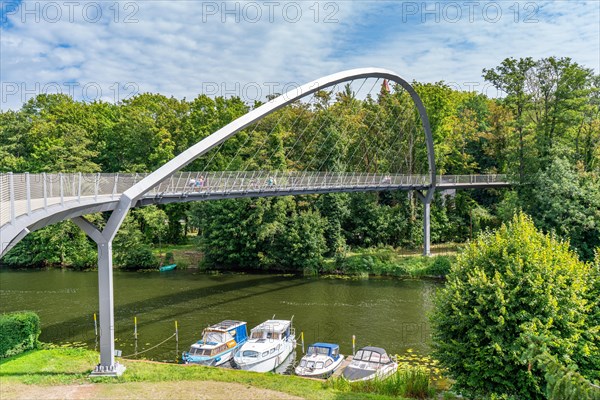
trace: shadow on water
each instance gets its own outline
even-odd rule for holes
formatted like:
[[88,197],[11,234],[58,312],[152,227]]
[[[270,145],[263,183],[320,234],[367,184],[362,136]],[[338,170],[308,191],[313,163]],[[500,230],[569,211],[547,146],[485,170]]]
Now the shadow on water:
[[[125,314],[122,310],[134,310],[138,313],[148,312],[163,308],[172,308],[174,305],[212,296],[217,296],[232,292],[269,284],[284,284],[278,287],[236,296],[235,298],[219,300],[203,305],[204,308],[217,307],[235,301],[246,300],[250,298],[299,286],[309,283],[310,281],[299,277],[270,276],[216,285],[202,288],[190,289],[175,293],[153,297],[145,300],[132,302],[115,306],[115,322],[129,318],[129,313]],[[89,326],[90,322],[89,316],[81,316],[43,327],[45,337],[61,337],[64,342],[77,336],[78,332],[65,333],[65,326]],[[154,319],[154,322],[172,319],[177,316],[190,313],[188,309],[180,312],[171,313],[167,317]]]

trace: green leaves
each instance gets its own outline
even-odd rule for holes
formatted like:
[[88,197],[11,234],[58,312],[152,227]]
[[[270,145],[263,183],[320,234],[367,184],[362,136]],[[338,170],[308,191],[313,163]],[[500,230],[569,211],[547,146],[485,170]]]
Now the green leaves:
[[509,395],[530,399],[543,398],[544,376],[539,370],[528,370],[520,359],[528,345],[524,335],[534,333],[548,338],[548,349],[554,355],[584,361],[577,354],[589,317],[589,294],[592,289],[591,266],[580,262],[567,243],[538,231],[529,217],[519,213],[513,220],[496,231],[484,234],[465,249],[450,272],[446,286],[438,294],[432,319],[435,354],[456,381],[456,386],[466,394],[474,396]]

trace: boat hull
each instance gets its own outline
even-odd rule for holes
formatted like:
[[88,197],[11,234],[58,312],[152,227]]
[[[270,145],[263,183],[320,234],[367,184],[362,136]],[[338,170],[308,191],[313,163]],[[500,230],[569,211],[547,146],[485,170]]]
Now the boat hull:
[[258,360],[259,361],[250,362],[241,357],[234,357],[234,365],[243,370],[257,372],[269,372],[274,370],[285,361],[295,348],[296,342],[295,340],[287,342],[283,342],[280,351],[273,354],[266,358]]
[[201,358],[192,356],[188,356],[185,360],[185,364],[194,364],[206,366],[220,366],[227,363],[231,361],[235,352],[242,345],[240,345],[233,348],[215,356],[210,358]]
[[382,380],[387,378],[398,370],[398,363],[394,362],[383,366],[375,370],[365,370],[349,366],[344,370],[343,375],[344,379],[350,382],[366,381],[376,379]]

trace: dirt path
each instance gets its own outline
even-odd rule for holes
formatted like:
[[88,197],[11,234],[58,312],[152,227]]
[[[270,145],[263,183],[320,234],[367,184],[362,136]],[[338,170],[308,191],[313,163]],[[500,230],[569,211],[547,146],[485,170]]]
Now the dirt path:
[[0,399],[4,400],[13,399],[34,399],[38,400],[59,399],[158,399],[204,399],[208,400],[227,399],[262,400],[266,399],[291,400],[301,399],[302,398],[271,390],[257,388],[243,384],[205,381],[181,381],[179,382],[133,382],[117,384],[94,384],[51,386],[31,385],[3,382],[0,388]]

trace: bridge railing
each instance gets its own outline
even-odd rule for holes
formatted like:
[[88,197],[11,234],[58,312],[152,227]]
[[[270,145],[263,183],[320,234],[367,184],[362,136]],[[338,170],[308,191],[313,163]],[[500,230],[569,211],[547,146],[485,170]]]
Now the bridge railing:
[[246,192],[279,191],[310,190],[322,188],[346,188],[416,186],[420,187],[427,186],[429,181],[428,176],[424,175],[414,175],[351,173],[345,173],[278,171],[261,171],[247,172],[226,171],[224,172],[207,172],[203,173],[191,172],[184,172],[175,174],[151,190],[148,195],[157,195],[201,192],[206,194],[215,193]]
[[[223,195],[241,193],[281,192],[294,193],[327,189],[347,189],[424,188],[429,186],[429,175],[382,174],[343,172],[254,171],[225,171],[223,172],[177,172],[149,191],[146,196],[154,197],[167,195],[188,195],[192,193],[200,193],[207,196],[214,194]],[[92,174],[72,173],[43,173],[39,174],[19,173],[0,174],[0,226],[9,223],[14,223],[16,218],[50,206],[63,205],[67,202],[92,202],[117,200],[122,193],[144,178],[148,174],[132,173],[96,173]],[[446,175],[437,177],[437,183],[444,185],[467,185],[501,183],[507,182],[507,175],[493,174],[491,175]]]
[[439,175],[436,180],[437,184],[485,184],[500,183],[504,183],[508,182],[508,176],[504,174],[486,174],[482,175]]

